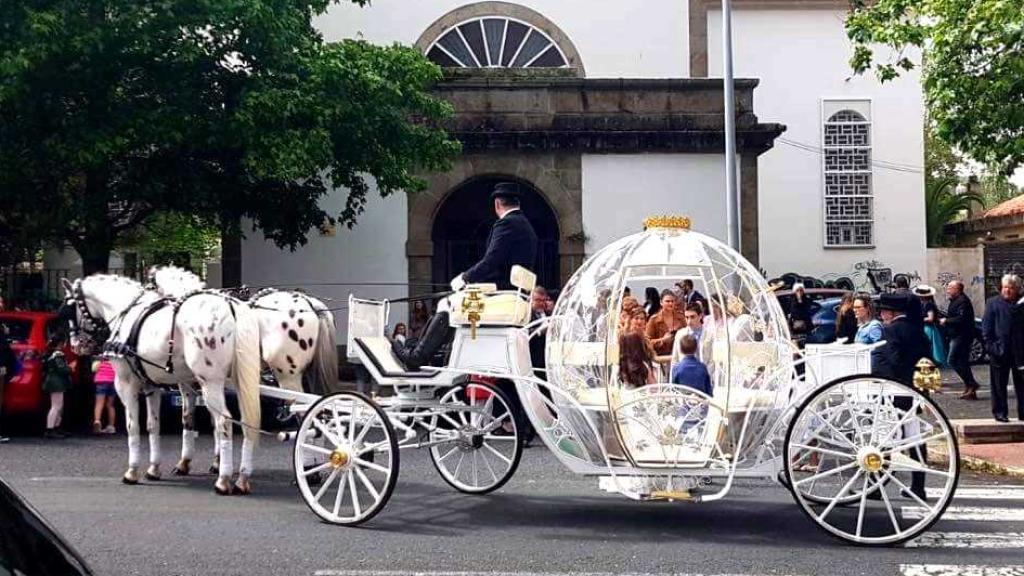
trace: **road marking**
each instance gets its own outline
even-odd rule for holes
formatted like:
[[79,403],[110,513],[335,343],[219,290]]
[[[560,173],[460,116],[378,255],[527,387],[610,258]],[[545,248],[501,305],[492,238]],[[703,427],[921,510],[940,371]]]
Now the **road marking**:
[[[1024,500],[1024,486],[1002,486],[986,487],[975,486],[971,487],[961,487],[957,489],[955,494],[954,499],[1007,500]],[[928,488],[927,493],[930,498],[939,498],[945,492],[941,489],[937,488]]]
[[31,477],[29,480],[33,482],[109,482],[118,480],[117,476],[47,476],[45,477]]
[[[380,570],[328,570],[315,571],[314,576],[616,576],[613,572],[546,572],[470,571],[402,571]],[[701,574],[685,573],[662,573],[630,572],[629,576],[706,576]],[[741,574],[716,574],[707,576],[754,576]],[[782,574],[772,576],[795,576]]]
[[916,539],[904,544],[909,548],[961,548],[984,549],[1001,549],[1024,548],[1024,533],[1020,532],[990,533],[946,532],[926,532]]
[[1024,576],[1024,567],[1018,566],[992,566],[978,565],[906,564],[900,566],[900,571],[903,576]]
[[[951,506],[942,515],[943,520],[988,521],[997,521],[1020,522],[1024,521],[1024,508],[998,508],[976,507],[961,507]],[[924,518],[928,511],[926,508],[917,506],[905,506],[900,509],[904,519],[918,520]]]

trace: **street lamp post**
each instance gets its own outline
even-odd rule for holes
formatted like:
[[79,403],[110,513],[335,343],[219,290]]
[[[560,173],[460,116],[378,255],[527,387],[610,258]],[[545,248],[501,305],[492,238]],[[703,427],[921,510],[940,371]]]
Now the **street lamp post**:
[[724,87],[726,189],[727,196],[726,201],[727,237],[728,245],[737,251],[742,253],[740,245],[740,226],[739,201],[737,185],[735,127],[735,104],[733,71],[731,25],[731,0],[722,0],[723,83]]

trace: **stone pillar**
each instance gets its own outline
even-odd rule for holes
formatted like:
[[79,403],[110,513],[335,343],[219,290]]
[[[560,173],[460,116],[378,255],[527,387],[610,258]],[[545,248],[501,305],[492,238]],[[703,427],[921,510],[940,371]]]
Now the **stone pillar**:
[[741,254],[755,266],[759,266],[758,186],[757,156],[753,154],[743,154],[740,159],[740,192]]

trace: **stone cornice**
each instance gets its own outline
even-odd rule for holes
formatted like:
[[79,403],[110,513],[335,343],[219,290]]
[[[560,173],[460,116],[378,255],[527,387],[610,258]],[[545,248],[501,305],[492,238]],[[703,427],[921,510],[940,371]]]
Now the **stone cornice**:
[[[463,144],[466,152],[500,150],[569,150],[621,153],[643,151],[720,152],[724,147],[724,111],[721,80],[708,79],[591,79],[556,77],[532,78],[508,78],[480,77],[444,81],[434,88],[435,94],[449,101],[455,109],[455,116],[445,125]],[[786,129],[780,124],[760,123],[753,111],[753,91],[759,82],[752,79],[738,79],[736,83],[737,122],[737,145],[741,152],[759,154],[770,148],[775,138]]]

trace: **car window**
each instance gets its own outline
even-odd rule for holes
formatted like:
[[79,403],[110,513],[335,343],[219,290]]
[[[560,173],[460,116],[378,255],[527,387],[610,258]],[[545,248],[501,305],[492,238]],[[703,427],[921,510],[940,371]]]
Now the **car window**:
[[53,318],[48,320],[45,327],[46,335],[46,341],[49,342],[56,337],[63,339],[67,336],[68,328],[67,324],[58,318]]
[[29,320],[9,318],[0,318],[0,328],[2,328],[7,336],[9,342],[13,344],[27,344],[31,335],[32,322]]

